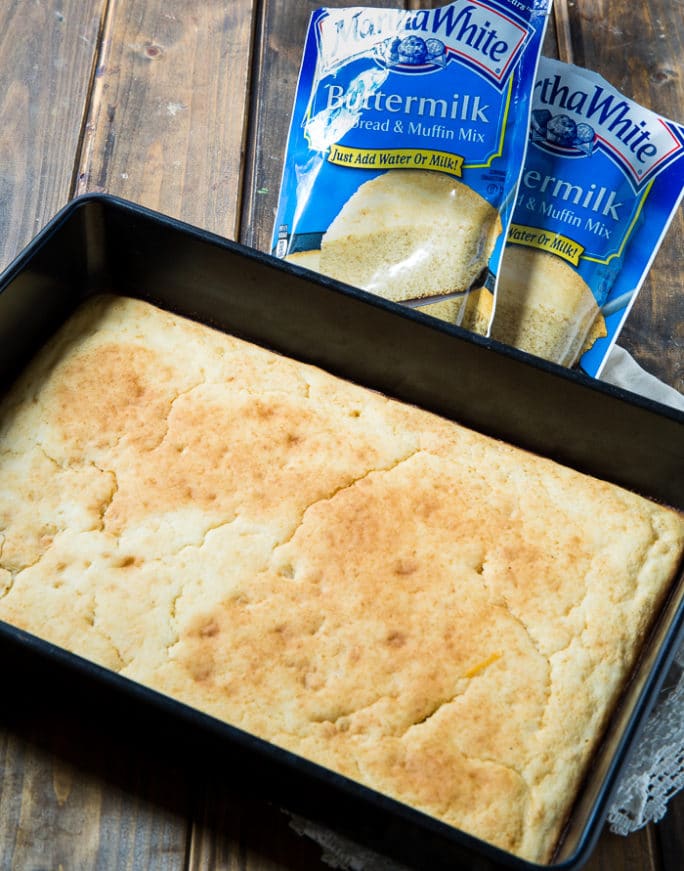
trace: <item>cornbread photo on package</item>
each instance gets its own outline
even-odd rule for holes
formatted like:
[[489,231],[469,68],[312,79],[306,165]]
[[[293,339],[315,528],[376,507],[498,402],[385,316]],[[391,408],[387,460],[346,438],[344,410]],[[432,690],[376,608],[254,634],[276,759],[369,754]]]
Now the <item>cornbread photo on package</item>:
[[396,303],[410,306],[463,327],[483,319],[482,310],[467,302],[471,289],[485,287],[494,292],[526,146],[531,94],[550,5],[546,0],[457,0],[435,9],[321,8],[310,17],[288,135],[271,251],[280,257]]
[[619,700],[676,579],[684,548],[684,516],[674,509],[307,364],[127,296],[91,296],[60,326],[0,402],[0,620],[354,781],[520,858],[550,863]]
[[[633,304],[670,223],[680,203],[684,189],[684,127],[635,103],[593,72],[543,56],[535,83],[527,153],[516,205],[504,253],[491,331],[493,338],[565,366],[577,365],[588,374],[598,377]],[[475,315],[472,328],[481,331],[483,315],[494,303],[486,297],[478,300],[479,316]]]

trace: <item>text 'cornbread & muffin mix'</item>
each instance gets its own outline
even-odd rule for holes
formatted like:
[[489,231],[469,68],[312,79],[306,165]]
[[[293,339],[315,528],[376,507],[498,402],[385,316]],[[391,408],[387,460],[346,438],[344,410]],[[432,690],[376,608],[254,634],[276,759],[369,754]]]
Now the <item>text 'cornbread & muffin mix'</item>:
[[283,257],[393,301],[408,304],[454,323],[469,326],[469,291],[484,286],[494,292],[525,153],[532,91],[550,4],[547,0],[457,0],[437,9],[412,11],[369,8],[319,9],[310,18],[292,116],[273,238],[273,252]]

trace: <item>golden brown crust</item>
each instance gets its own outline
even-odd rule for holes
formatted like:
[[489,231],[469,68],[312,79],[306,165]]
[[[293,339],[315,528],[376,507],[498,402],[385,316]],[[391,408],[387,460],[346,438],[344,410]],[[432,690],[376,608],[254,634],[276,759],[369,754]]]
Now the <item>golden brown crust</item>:
[[589,757],[684,545],[682,517],[639,497],[277,355],[131,300],[102,298],[87,305],[22,379],[3,406],[0,431],[0,617],[415,806],[517,854],[540,861],[548,860]]

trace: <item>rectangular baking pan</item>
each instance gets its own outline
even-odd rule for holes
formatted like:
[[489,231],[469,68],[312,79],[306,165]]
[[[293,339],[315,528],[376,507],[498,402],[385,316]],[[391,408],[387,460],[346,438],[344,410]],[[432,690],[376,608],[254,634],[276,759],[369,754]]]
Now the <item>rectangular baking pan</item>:
[[[87,295],[103,291],[133,296],[319,366],[348,379],[460,421],[469,426],[682,509],[684,414],[471,334],[127,202],[105,195],[86,195],[66,206],[0,277],[0,390],[4,390],[26,363]],[[87,707],[88,716],[121,732],[123,739],[165,752],[172,746],[191,767],[223,768],[246,789],[415,869],[530,869],[540,867],[503,852],[423,814],[1,622],[0,655],[14,665],[3,691],[17,703],[41,693],[53,703]],[[544,867],[567,871],[583,866],[600,834],[617,779],[673,660],[684,627],[684,577],[680,572],[596,756],[553,863]]]

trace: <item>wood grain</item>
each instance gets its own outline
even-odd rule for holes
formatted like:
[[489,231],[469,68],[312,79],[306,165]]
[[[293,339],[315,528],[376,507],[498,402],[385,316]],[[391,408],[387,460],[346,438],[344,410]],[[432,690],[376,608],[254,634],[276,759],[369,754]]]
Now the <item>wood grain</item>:
[[[553,14],[552,19],[555,31],[555,43],[557,47],[557,52],[554,56],[567,63],[574,63],[574,50],[572,38],[572,33],[570,21],[569,0],[555,0],[552,9]],[[545,51],[546,56],[551,52]]]
[[0,739],[0,868],[4,871],[59,871],[137,871],[142,868],[163,871],[184,871],[189,833],[189,795],[187,775],[170,765],[163,767],[147,760],[141,751],[100,729],[81,712],[60,709],[58,701],[45,702],[37,692],[35,700],[26,697],[2,713]]
[[674,871],[674,868],[661,867],[659,852],[654,847],[654,835],[651,827],[635,833],[628,838],[616,835],[608,831],[604,833],[584,871]]
[[188,856],[187,871],[286,871],[291,868],[300,871],[316,871],[327,866],[322,865],[320,848],[312,842],[299,837],[290,826],[288,817],[277,808],[266,803],[240,797],[220,783],[209,783],[201,798],[201,804],[194,815],[192,840]]
[[105,0],[41,0],[37,2],[22,0],[3,0],[0,16],[0,166],[0,269],[1,271],[70,197],[74,167],[97,49],[100,20]]
[[[684,866],[684,794],[680,793],[670,802],[666,816],[655,828],[658,851],[661,857],[673,857],[673,862],[679,862],[679,867]],[[669,867],[665,866],[665,871],[669,871]]]
[[238,205],[241,192],[248,89],[251,65],[251,34],[254,0],[199,0],[190,4],[182,0],[111,0],[91,102],[76,192],[103,191],[118,195],[231,238],[237,235]]
[[[684,33],[682,4],[676,0],[648,0],[639,4],[602,0],[575,0],[567,6],[575,62],[597,71],[629,97],[658,113],[684,123]],[[625,325],[619,342],[630,351],[646,369],[678,389],[684,391],[684,223],[684,213],[679,209]]]

